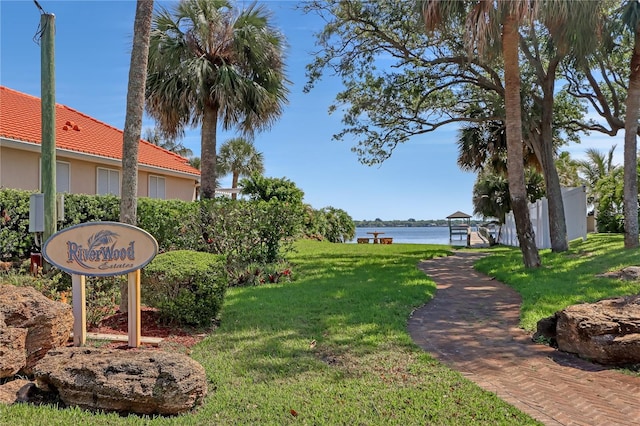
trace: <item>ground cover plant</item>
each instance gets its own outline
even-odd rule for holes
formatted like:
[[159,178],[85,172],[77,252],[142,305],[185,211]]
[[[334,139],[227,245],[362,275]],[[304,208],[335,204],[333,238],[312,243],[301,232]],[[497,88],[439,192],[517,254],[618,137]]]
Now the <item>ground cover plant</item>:
[[435,424],[459,425],[478,424],[537,424],[532,419],[439,363],[413,344],[405,328],[412,310],[434,297],[435,284],[415,266],[420,260],[446,254],[448,247],[402,244],[386,245],[335,244],[313,241],[300,241],[295,246],[297,251],[289,258],[295,270],[295,281],[228,289],[218,328],[192,349],[191,356],[205,366],[209,383],[209,394],[203,407],[191,414],[173,418],[145,418],[86,413],[76,409],[60,410],[46,406],[17,405],[9,407],[0,406],[0,424],[32,424],[253,424],[375,425],[382,424],[414,425]]
[[521,325],[526,331],[535,332],[537,321],[573,304],[596,301],[606,298],[640,293],[640,282],[601,277],[597,275],[607,272],[618,271],[628,266],[640,265],[640,249],[624,249],[622,234],[589,234],[586,241],[578,240],[571,242],[569,251],[555,254],[549,250],[541,250],[542,267],[532,269],[525,269],[522,264],[520,251],[513,248],[499,247],[491,250],[492,255],[479,260],[475,265],[476,269],[514,288],[522,296]]

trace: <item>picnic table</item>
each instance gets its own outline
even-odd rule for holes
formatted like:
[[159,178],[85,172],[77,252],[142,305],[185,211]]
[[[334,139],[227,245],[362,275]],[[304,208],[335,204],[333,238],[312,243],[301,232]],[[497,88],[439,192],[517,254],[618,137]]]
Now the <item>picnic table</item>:
[[383,232],[376,231],[372,232],[367,232],[367,234],[372,234],[373,236],[373,243],[375,244],[379,243],[378,235],[381,235],[385,233]]

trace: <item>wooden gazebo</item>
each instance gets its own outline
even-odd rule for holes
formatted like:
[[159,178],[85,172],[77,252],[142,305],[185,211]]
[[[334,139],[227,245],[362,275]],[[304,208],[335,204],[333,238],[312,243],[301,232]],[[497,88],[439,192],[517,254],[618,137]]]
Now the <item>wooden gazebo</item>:
[[470,230],[470,222],[472,216],[467,214],[460,211],[456,211],[456,212],[448,216],[447,217],[450,233],[450,241],[456,235],[460,236],[460,239],[467,239],[467,236]]

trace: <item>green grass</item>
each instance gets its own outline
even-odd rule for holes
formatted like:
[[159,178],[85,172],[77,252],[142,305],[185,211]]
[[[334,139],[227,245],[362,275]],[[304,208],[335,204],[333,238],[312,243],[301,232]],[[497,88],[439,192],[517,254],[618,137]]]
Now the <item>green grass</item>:
[[35,407],[26,405],[0,406],[0,423],[5,424],[90,424],[269,425],[303,424],[308,425],[414,425],[538,424],[530,418],[441,364],[413,344],[405,328],[412,310],[433,298],[436,285],[415,267],[420,260],[446,254],[447,247],[402,244],[381,245],[335,244],[303,241],[297,244],[298,253],[291,257],[297,279],[292,283],[273,284],[256,287],[230,289],[226,297],[219,328],[193,349],[192,356],[205,367],[209,383],[209,394],[203,407],[193,413],[173,418],[143,418],[93,414],[74,409],[57,410],[51,407]]
[[586,302],[591,302],[610,297],[640,293],[640,282],[599,277],[595,275],[610,271],[616,271],[628,266],[640,264],[640,249],[624,249],[622,235],[604,234],[589,234],[587,241],[578,240],[571,243],[569,252],[553,253],[549,250],[541,250],[542,267],[528,270],[523,267],[521,251],[516,248],[499,248],[492,250],[492,256],[481,259],[475,265],[476,269],[494,277],[518,291],[522,297],[521,326],[528,331],[534,331],[538,320],[551,315],[569,305]]

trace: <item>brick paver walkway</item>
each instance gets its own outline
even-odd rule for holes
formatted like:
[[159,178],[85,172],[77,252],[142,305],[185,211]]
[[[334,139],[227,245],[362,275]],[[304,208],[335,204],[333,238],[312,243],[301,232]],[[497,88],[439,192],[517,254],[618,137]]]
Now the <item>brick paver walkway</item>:
[[640,425],[640,378],[605,369],[549,347],[533,343],[529,335],[518,327],[520,298],[515,291],[503,284],[475,271],[471,265],[482,254],[458,252],[453,256],[421,262],[419,267],[437,283],[437,291],[434,299],[414,312],[408,323],[409,333],[418,345],[486,390],[496,393],[499,397],[547,425]]

